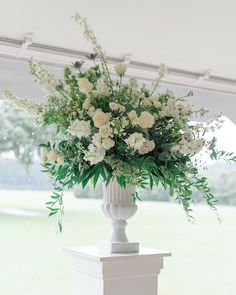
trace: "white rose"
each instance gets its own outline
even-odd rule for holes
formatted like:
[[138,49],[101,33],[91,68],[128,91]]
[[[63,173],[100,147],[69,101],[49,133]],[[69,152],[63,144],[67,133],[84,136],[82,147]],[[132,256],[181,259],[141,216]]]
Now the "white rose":
[[101,126],[99,129],[99,133],[102,138],[104,138],[108,137],[112,135],[112,129],[109,124],[108,124]]
[[56,160],[59,165],[64,165],[64,157],[62,156],[58,156]]
[[95,112],[95,107],[91,106],[88,110],[88,114],[90,117],[94,117],[93,116]]
[[115,145],[115,141],[109,138],[105,138],[102,142],[102,146],[107,150],[108,150],[114,146]]
[[151,103],[150,99],[146,98],[142,101],[143,106],[148,107],[152,106],[152,101]]
[[141,112],[141,114],[138,119],[138,123],[140,127],[145,129],[146,128],[151,128],[154,124],[154,119],[153,115],[146,111],[142,111],[144,112]]
[[91,133],[91,128],[90,121],[78,120],[77,118],[74,122],[73,121],[69,127],[68,126],[67,132],[74,136],[79,137],[77,138],[85,137],[89,136]]
[[87,94],[91,92],[92,90],[92,85],[87,78],[79,78],[78,80],[78,84],[80,92],[85,93],[83,94]]
[[146,154],[150,152],[155,148],[155,144],[153,140],[149,141],[150,140],[146,140],[143,144],[139,149],[140,150],[138,150],[140,154]]
[[118,64],[114,66],[116,67],[114,67],[117,74],[117,75],[122,76],[126,73],[127,69],[127,64],[121,63]]
[[102,139],[99,133],[95,133],[92,138],[92,143],[97,147],[101,147],[101,141]]
[[161,106],[161,105],[160,101],[156,100],[153,102],[155,108],[160,108]]
[[102,126],[107,124],[110,118],[111,114],[109,113],[105,113],[102,111],[98,109],[97,109],[94,114],[93,119],[93,120],[95,127],[100,128]]
[[47,157],[48,161],[52,163],[56,161],[57,157],[57,155],[56,151],[52,150],[51,149],[48,153]]
[[91,105],[91,101],[90,98],[86,98],[83,103],[82,107],[84,108],[82,109],[88,110],[89,109]]

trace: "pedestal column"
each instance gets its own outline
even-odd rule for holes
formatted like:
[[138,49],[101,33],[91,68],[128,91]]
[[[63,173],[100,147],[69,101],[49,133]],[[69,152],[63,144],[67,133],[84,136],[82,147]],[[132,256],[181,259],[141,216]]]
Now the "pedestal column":
[[164,257],[172,255],[168,252],[146,248],[140,248],[139,253],[117,254],[104,254],[98,253],[96,247],[77,247],[73,248],[67,248],[66,251],[69,252],[75,277],[75,295],[158,295],[158,276],[163,266],[163,261]]

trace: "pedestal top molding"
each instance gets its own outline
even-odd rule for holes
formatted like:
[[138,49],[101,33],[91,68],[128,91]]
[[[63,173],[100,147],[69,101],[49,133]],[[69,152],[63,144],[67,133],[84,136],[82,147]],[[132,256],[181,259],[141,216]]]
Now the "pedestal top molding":
[[147,256],[164,257],[171,256],[171,253],[166,251],[148,248],[142,247],[140,248],[139,252],[127,253],[111,253],[111,254],[99,252],[98,251],[97,247],[92,246],[89,246],[85,247],[69,247],[65,248],[65,251],[69,252],[75,256],[77,256],[83,258],[90,259],[96,261],[101,261],[110,260],[110,261],[114,259],[115,260],[123,258],[130,259],[136,258],[140,256],[144,257]]

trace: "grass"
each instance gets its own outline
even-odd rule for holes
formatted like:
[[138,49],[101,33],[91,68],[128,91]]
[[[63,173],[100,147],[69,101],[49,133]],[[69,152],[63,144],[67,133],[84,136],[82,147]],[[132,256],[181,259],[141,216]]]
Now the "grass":
[[[56,219],[47,217],[47,213],[43,204],[48,200],[49,192],[27,191],[0,191],[0,209],[15,208],[29,210],[37,212],[38,216],[32,217],[16,216],[0,212],[0,294],[7,295],[73,295],[73,279],[67,254],[63,252],[63,247],[70,246],[95,244],[98,239],[107,239],[110,229],[109,223],[103,216],[100,211],[101,200],[76,200],[69,192],[65,198],[66,214],[64,224],[64,231],[62,235],[56,233],[55,223]],[[173,256],[165,259],[165,265],[159,277],[159,295],[236,295],[236,289],[236,257],[235,253],[236,247],[236,207],[218,207],[224,223],[220,225],[212,212],[204,206],[198,206],[195,212],[196,224],[192,225],[188,223],[182,210],[178,205],[170,203],[146,202],[140,202],[137,214],[130,220],[127,231],[130,239],[136,241],[140,241],[141,245],[171,251]]]

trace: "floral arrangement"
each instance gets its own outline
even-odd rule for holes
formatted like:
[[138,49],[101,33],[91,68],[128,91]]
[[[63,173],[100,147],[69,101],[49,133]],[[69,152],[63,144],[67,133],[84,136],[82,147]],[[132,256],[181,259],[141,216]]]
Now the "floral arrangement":
[[[182,206],[191,220],[191,204],[193,191],[198,190],[211,208],[215,209],[215,199],[211,192],[205,177],[200,176],[199,168],[202,164],[195,155],[204,149],[213,160],[221,158],[231,161],[236,161],[236,157],[231,153],[216,150],[216,138],[208,139],[204,137],[206,133],[220,127],[221,123],[219,118],[206,125],[194,122],[194,116],[204,116],[205,110],[194,110],[189,104],[187,100],[193,93],[189,93],[184,97],[178,98],[170,91],[161,93],[157,90],[161,80],[165,76],[166,69],[164,65],[160,65],[157,78],[151,89],[139,84],[134,78],[126,78],[127,64],[123,63],[114,65],[115,75],[110,72],[104,51],[98,42],[86,19],[75,13],[73,18],[82,28],[86,37],[93,47],[93,53],[88,58],[90,66],[86,66],[84,61],[77,62],[71,66],[65,67],[63,80],[58,80],[51,74],[38,62],[31,59],[29,63],[31,73],[37,83],[41,85],[45,93],[45,101],[39,104],[17,97],[9,91],[5,91],[5,98],[18,107],[23,108],[37,117],[37,122],[42,125],[55,125],[60,136],[58,142],[40,143],[40,157],[44,171],[50,174],[54,181],[55,189],[50,201],[46,203],[51,215],[59,213],[59,224],[60,230],[63,213],[63,188],[71,188],[81,182],[84,188],[90,180],[96,185],[100,177],[108,184],[111,179],[115,178],[122,187],[130,184],[139,186],[143,188],[161,184]],[[139,198],[136,193],[133,198]]]

